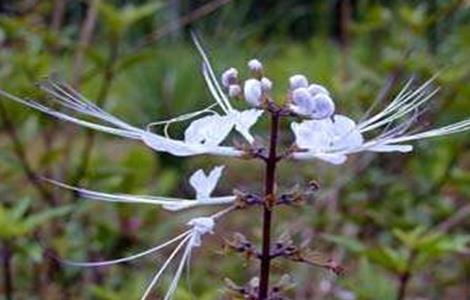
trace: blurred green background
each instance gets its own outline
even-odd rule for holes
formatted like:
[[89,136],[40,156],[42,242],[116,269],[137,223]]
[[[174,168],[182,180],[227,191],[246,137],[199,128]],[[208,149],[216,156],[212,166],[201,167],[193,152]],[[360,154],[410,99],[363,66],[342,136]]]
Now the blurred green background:
[[[341,112],[358,120],[375,100],[388,102],[411,75],[420,83],[439,72],[435,83],[442,88],[419,121],[420,126],[442,125],[468,117],[470,109],[470,3],[465,0],[368,1],[362,0],[309,1],[305,0],[275,1],[214,0],[210,1],[92,0],[2,0],[0,6],[0,87],[14,94],[39,99],[45,98],[33,85],[50,73],[57,73],[103,107],[137,126],[207,106],[212,100],[200,73],[200,59],[189,37],[189,28],[195,28],[202,37],[218,73],[231,66],[243,69],[248,59],[255,57],[263,61],[269,77],[275,82],[275,93],[281,100],[286,90],[288,76],[301,72],[330,89]],[[139,143],[88,131],[47,117],[3,99],[0,103],[0,208],[1,274],[0,299],[137,299],[167,252],[130,264],[94,269],[83,269],[59,265],[48,253],[75,260],[92,260],[116,258],[151,246],[183,230],[182,224],[192,216],[214,210],[191,211],[175,215],[147,205],[91,203],[40,181],[36,176],[45,176],[101,191],[176,196],[193,196],[187,177],[199,167],[208,170],[217,163],[228,166],[216,193],[223,195],[235,188],[261,192],[262,164],[256,162],[203,157],[181,159],[154,152]],[[293,299],[366,299],[377,300],[400,299],[400,289],[406,288],[406,299],[470,299],[470,252],[468,247],[470,222],[470,167],[469,134],[455,136],[418,142],[412,154],[363,154],[351,157],[345,165],[335,166],[320,162],[282,164],[278,178],[279,190],[285,190],[313,179],[320,183],[321,189],[307,205],[298,208],[282,207],[275,214],[275,236],[289,231],[294,240],[337,260],[346,267],[346,275],[337,277],[324,270],[281,261],[275,262],[273,280],[288,272],[297,284],[287,295]],[[228,299],[223,283],[225,276],[242,285],[258,274],[258,263],[222,250],[223,238],[240,231],[253,241],[259,242],[261,218],[258,208],[229,215],[194,255],[189,281],[183,278],[175,299]],[[152,298],[160,300],[171,279],[166,277]],[[287,123],[281,135],[287,147],[293,139]],[[257,136],[266,136],[266,123],[256,127]],[[181,134],[185,127],[176,124],[174,134]]]

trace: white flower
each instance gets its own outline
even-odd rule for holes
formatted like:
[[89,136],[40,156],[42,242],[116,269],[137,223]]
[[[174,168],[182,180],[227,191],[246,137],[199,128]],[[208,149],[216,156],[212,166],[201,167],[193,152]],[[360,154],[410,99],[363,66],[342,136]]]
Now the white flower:
[[132,261],[145,256],[152,254],[178,242],[178,244],[152,278],[142,295],[141,300],[146,300],[168,267],[178,254],[182,251],[180,260],[164,298],[166,300],[172,299],[185,266],[190,263],[191,256],[193,249],[201,246],[202,237],[208,234],[212,234],[215,224],[215,220],[230,211],[225,210],[208,217],[195,217],[185,224],[190,227],[190,229],[163,243],[136,254],[113,260],[92,262],[78,262],[67,260],[60,260],[63,264],[82,267],[96,267],[107,266]]
[[255,59],[251,59],[248,63],[247,65],[251,72],[255,73],[259,73],[263,71],[263,66],[261,62],[259,60]]
[[263,96],[263,90],[262,85],[260,81],[256,79],[249,79],[245,81],[244,86],[244,97],[247,103],[254,107],[258,107],[262,104]]
[[75,191],[81,197],[92,200],[110,202],[116,202],[137,204],[137,203],[158,205],[167,210],[176,211],[187,209],[199,206],[204,206],[230,204],[234,202],[237,196],[233,195],[213,197],[211,195],[221,176],[224,166],[218,166],[213,169],[207,177],[201,168],[190,177],[190,183],[197,193],[195,199],[174,198],[168,197],[141,195],[119,194],[113,194],[94,191],[78,187],[71,186],[51,179],[44,179],[47,181],[60,187]]
[[[438,89],[428,90],[431,79],[415,90],[409,90],[410,80],[404,88],[384,110],[357,124],[346,116],[334,115],[332,119],[304,121],[300,123],[292,123],[291,127],[294,133],[297,146],[305,150],[292,154],[295,159],[307,159],[318,158],[336,164],[340,164],[346,161],[348,154],[367,151],[372,152],[408,152],[413,150],[412,146],[404,143],[415,140],[452,134],[470,129],[470,119],[459,122],[439,128],[417,132],[409,133],[410,127],[416,118],[417,111],[436,93]],[[383,133],[370,139],[365,139],[364,135],[384,127]]]
[[300,88],[307,88],[308,86],[308,81],[306,76],[301,74],[297,74],[292,76],[289,78],[289,86],[291,90],[294,90]]
[[[250,144],[254,140],[245,124],[253,124],[257,121],[251,119],[252,113],[244,114],[234,109],[216,79],[207,57],[199,43],[196,39],[195,42],[203,59],[203,75],[216,103],[205,109],[163,121],[154,122],[149,125],[146,130],[135,127],[106,112],[64,83],[54,79],[41,83],[40,87],[52,96],[54,101],[72,112],[72,114],[61,112],[35,101],[21,99],[0,89],[0,95],[17,102],[40,111],[53,117],[93,129],[132,139],[141,140],[148,146],[157,151],[167,152],[177,156],[188,156],[204,154],[209,154],[227,156],[242,156],[243,152],[232,147],[220,145],[233,129],[237,130]],[[203,114],[207,115],[192,122],[187,129],[183,141],[171,138],[168,133],[168,126],[173,123],[187,121],[199,117]],[[165,125],[165,136],[150,132],[148,128],[155,125]],[[74,115],[78,114],[93,118],[95,121],[88,121]],[[222,112],[222,114],[213,110],[217,105]],[[244,119],[246,115],[250,116],[249,123]],[[261,110],[256,116],[261,116]],[[234,74],[233,70],[229,73]]]
[[[292,122],[291,127],[295,136],[296,145],[302,149],[306,149],[311,154],[315,153],[317,157],[333,163],[342,163],[345,159],[345,155],[341,154],[345,151],[359,147],[363,144],[363,136],[355,129],[356,125],[354,121],[342,115],[335,115],[332,119],[314,120],[303,121],[302,123]],[[322,158],[321,155],[327,155]],[[331,154],[338,153],[335,155]]]

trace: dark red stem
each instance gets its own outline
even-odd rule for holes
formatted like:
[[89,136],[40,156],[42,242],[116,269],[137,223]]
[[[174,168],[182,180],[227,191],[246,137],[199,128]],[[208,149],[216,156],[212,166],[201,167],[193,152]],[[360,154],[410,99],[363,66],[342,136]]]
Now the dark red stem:
[[276,148],[277,144],[279,125],[279,114],[273,112],[271,118],[270,142],[269,151],[269,155],[266,160],[265,185],[265,205],[263,211],[263,228],[261,262],[258,300],[267,300],[269,289],[270,263],[271,259],[270,251],[271,247],[271,232],[272,210],[270,203],[274,196],[276,166],[278,161]]

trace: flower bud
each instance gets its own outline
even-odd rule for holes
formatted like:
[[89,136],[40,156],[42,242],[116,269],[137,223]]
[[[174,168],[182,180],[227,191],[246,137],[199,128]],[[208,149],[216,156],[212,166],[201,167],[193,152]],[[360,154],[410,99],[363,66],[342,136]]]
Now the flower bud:
[[308,88],[308,90],[312,96],[314,96],[320,93],[322,93],[328,95],[329,95],[329,91],[323,86],[318,84],[310,84]]
[[251,105],[256,107],[261,105],[263,92],[262,89],[262,85],[260,81],[256,79],[249,79],[245,81],[244,86],[244,96],[246,101]]
[[238,96],[242,93],[240,85],[236,84],[231,84],[233,85],[229,85],[228,93],[231,98],[233,98]]
[[291,109],[296,113],[300,115],[306,115],[308,116],[311,112],[312,110],[313,98],[307,89],[303,87],[302,87],[295,89],[292,93],[292,102]]
[[265,92],[270,92],[272,88],[273,84],[271,80],[265,77],[264,77],[259,81],[261,82],[262,90]]
[[224,87],[229,87],[229,86],[237,83],[238,73],[238,71],[234,68],[232,67],[223,72],[222,76],[221,77],[222,83]]
[[329,95],[322,93],[320,93],[313,97],[313,109],[311,113],[310,112],[310,117],[313,119],[324,119],[329,118],[334,114],[335,110],[335,105],[333,101]]
[[255,59],[252,59],[248,62],[248,66],[251,72],[256,73],[261,73],[263,70],[263,66],[261,62],[259,60]]
[[290,107],[291,110],[296,113],[313,119],[325,119],[331,117],[334,113],[335,109],[335,105],[333,101],[329,95],[322,92],[318,93],[313,97],[309,89],[305,88],[296,88],[292,93],[292,103]]
[[291,90],[294,90],[300,88],[307,88],[308,84],[308,81],[305,75],[297,74],[292,76],[289,79],[289,85]]

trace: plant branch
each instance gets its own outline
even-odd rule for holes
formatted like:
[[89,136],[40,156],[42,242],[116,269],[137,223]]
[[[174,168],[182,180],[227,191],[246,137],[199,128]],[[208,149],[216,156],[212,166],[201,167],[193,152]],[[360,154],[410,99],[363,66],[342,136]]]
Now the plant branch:
[[231,2],[231,0],[215,0],[207,3],[199,7],[190,13],[174,21],[170,22],[162,27],[146,36],[142,41],[138,43],[136,48],[132,51],[137,51],[150,45],[153,44],[159,40],[164,36],[172,32],[173,31],[192,23],[197,20],[206,16],[218,9],[218,8]]
[[11,256],[12,254],[10,249],[9,244],[6,240],[3,245],[2,254],[2,263],[4,282],[4,291],[5,299],[8,300],[12,300],[13,298],[13,283],[11,265]]
[[[115,76],[115,65],[117,61],[118,57],[118,51],[119,39],[111,39],[108,59],[104,68],[103,82],[100,89],[96,102],[97,106],[102,106],[105,102],[111,86],[113,80]],[[85,140],[84,147],[81,156],[81,161],[77,170],[71,181],[74,184],[78,184],[80,180],[84,177],[86,173],[88,168],[92,150],[94,145],[95,137],[95,131],[87,130]]]
[[412,276],[412,266],[416,257],[416,252],[412,251],[407,261],[406,268],[407,269],[398,276],[399,282],[397,296],[396,300],[404,300],[406,295],[407,289],[408,286]]
[[277,143],[279,127],[279,115],[274,111],[271,116],[270,142],[269,155],[266,161],[265,182],[265,205],[263,211],[263,238],[261,256],[260,281],[259,288],[258,300],[263,300],[267,299],[269,288],[270,265],[271,259],[271,232],[272,210],[273,199],[275,199],[274,192],[275,194],[275,184],[276,166],[278,162],[277,157]]
[[13,150],[18,159],[23,170],[28,180],[36,189],[44,200],[50,204],[54,204],[53,196],[41,183],[38,176],[29,162],[27,158],[25,149],[9,116],[4,104],[0,100],[0,118],[2,119],[4,127],[13,145]]
[[74,60],[73,68],[74,72],[73,73],[72,86],[76,87],[80,86],[81,81],[83,61],[85,53],[90,43],[96,23],[98,12],[98,7],[101,0],[92,0],[87,11],[86,17],[80,31],[80,35],[77,49]]

